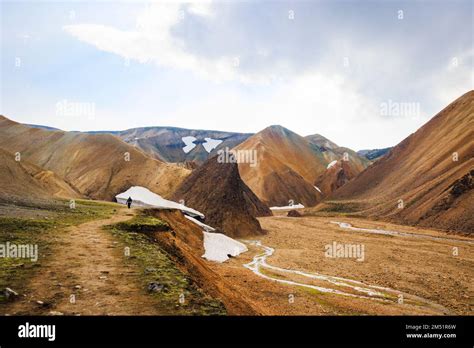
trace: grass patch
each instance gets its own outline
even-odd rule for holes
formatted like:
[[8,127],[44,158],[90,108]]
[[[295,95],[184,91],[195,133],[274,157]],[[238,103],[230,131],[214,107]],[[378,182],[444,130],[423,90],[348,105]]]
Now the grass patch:
[[312,296],[312,299],[321,306],[331,311],[332,315],[357,315],[355,316],[365,315],[366,313],[343,307],[334,303],[327,298],[328,294],[322,292],[315,289],[309,288],[302,288],[302,290]]
[[267,276],[279,279],[286,280],[290,280],[287,276],[270,269],[264,267],[260,267],[259,269],[261,273]]
[[148,232],[169,231],[170,229],[169,225],[165,222],[152,216],[138,215],[127,221],[119,223],[115,225],[116,228],[123,231],[134,232]]
[[332,202],[325,202],[325,206],[320,209],[320,211],[327,212],[348,213],[358,212],[357,206],[357,204],[350,203]]
[[334,214],[335,215],[342,215],[358,217],[363,216],[363,211],[368,207],[365,203],[357,202],[331,201],[325,201],[317,206],[316,210],[306,211],[304,215],[309,216],[326,216]]
[[141,215],[137,216],[126,222],[105,226],[114,236],[123,246],[130,248],[130,257],[124,258],[124,262],[129,263],[140,270],[140,278],[142,287],[146,292],[150,283],[155,283],[161,286],[162,290],[155,292],[149,292],[149,295],[154,297],[161,313],[168,315],[226,315],[225,306],[219,301],[205,294],[190,277],[179,269],[168,255],[153,239],[153,235],[143,232],[169,230],[169,226],[165,222],[153,217]]
[[89,221],[108,217],[115,212],[118,206],[112,203],[77,200],[75,209],[69,208],[69,201],[58,201],[50,202],[46,205],[38,205],[30,204],[26,206],[3,205],[8,214],[0,217],[0,244],[6,245],[7,243],[18,245],[38,245],[38,261],[34,262],[30,259],[0,257],[0,314],[5,312],[7,303],[3,290],[7,287],[11,288],[20,294],[24,293],[30,279],[41,267],[41,263],[45,261],[51,253],[56,237],[60,233],[64,233],[68,226],[77,225]]

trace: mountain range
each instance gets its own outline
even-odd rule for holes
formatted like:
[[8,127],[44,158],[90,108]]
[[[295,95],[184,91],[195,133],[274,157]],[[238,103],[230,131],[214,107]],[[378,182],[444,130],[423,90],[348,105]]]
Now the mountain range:
[[249,138],[234,149],[236,151],[254,151],[257,158],[256,165],[249,163],[239,163],[239,170],[243,180],[265,204],[276,206],[287,206],[290,201],[294,203],[301,203],[307,206],[313,206],[322,200],[323,195],[330,192],[323,192],[315,186],[316,180],[322,176],[332,175],[327,168],[332,161],[346,159],[351,170],[348,174],[350,178],[364,169],[370,163],[367,159],[361,157],[351,150],[340,147],[319,135],[303,137],[281,126],[274,125],[267,128]]
[[[270,215],[269,206],[285,206],[299,203],[317,210],[326,210],[333,205],[352,207],[350,212],[372,217],[392,219],[402,222],[470,233],[474,230],[473,190],[474,160],[474,91],[470,91],[449,105],[417,131],[392,148],[358,152],[338,145],[319,134],[303,137],[279,125],[270,126],[255,134],[250,134],[163,127],[138,128],[120,132],[68,132],[43,126],[20,124],[0,115],[0,200],[7,201],[53,198],[86,198],[112,201],[115,195],[133,186],[142,186],[166,198],[183,199],[190,207],[203,210],[210,222],[230,236],[243,236],[263,232],[256,217]],[[228,148],[240,160],[221,163],[216,157]]]
[[191,172],[174,164],[163,162],[148,156],[136,148],[109,134],[91,134],[76,132],[68,132],[57,130],[47,130],[23,125],[0,116],[0,148],[12,154],[19,153],[21,157],[21,165],[25,161],[55,174],[71,187],[72,191],[79,192],[82,196],[94,199],[111,200],[119,193],[124,191],[131,186],[144,186],[155,192],[164,196],[169,196],[186,176]]
[[122,131],[114,131],[92,132],[90,133],[108,134],[112,134],[117,136],[125,142],[138,148],[150,156],[157,159],[165,162],[178,163],[195,163],[199,165],[203,163],[209,158],[213,156],[221,149],[232,148],[239,144],[252,135],[252,134],[206,130],[199,130],[170,127],[144,127],[140,128],[135,128]]

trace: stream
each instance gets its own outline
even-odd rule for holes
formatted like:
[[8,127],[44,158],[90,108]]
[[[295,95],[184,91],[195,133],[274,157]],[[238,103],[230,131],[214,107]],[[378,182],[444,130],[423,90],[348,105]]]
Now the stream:
[[[442,306],[420,297],[408,294],[392,289],[384,287],[366,284],[355,280],[339,277],[326,275],[318,273],[309,273],[297,270],[287,269],[269,265],[266,261],[276,250],[263,244],[259,241],[252,240],[250,241],[242,241],[246,243],[263,249],[263,253],[256,254],[250,263],[244,264],[243,266],[262,278],[280,283],[313,289],[321,292],[344,296],[396,303],[402,294],[404,299],[412,300],[426,304],[428,306],[436,309],[444,314],[449,313],[447,309]],[[303,283],[290,280],[282,279],[262,273],[261,268],[289,274],[293,274],[315,280],[326,282],[333,287],[326,287]],[[352,289],[354,293],[344,291],[344,288],[348,289]]]
[[474,244],[474,241],[453,238],[437,236],[414,233],[394,231],[390,230],[361,228],[352,226],[350,223],[343,222],[331,221],[332,224],[336,224],[340,227],[344,229],[348,229],[353,231],[364,232],[374,234],[397,236],[410,237],[414,238],[427,239],[439,241],[439,240],[443,241],[456,242],[461,243]]

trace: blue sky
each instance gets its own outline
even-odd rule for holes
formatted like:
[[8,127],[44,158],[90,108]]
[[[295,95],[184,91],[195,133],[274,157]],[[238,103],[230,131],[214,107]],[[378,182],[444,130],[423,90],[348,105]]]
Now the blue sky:
[[[114,130],[153,125],[249,132],[256,132],[271,124],[280,124],[302,135],[320,133],[340,145],[356,149],[392,146],[410,134],[450,102],[473,88],[473,1],[346,1],[213,1],[187,2],[168,1],[134,2],[99,1],[95,2],[71,1],[1,1],[1,113],[19,122],[49,125],[67,130]],[[58,103],[65,101],[79,108],[68,114],[58,112]],[[84,115],[80,107],[93,104],[93,115]],[[398,107],[387,114],[382,107],[387,105]],[[408,105],[409,111],[397,112]]]

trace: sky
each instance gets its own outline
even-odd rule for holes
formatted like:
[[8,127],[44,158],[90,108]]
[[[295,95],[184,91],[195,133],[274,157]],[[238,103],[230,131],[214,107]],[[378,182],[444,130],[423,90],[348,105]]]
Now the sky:
[[318,133],[338,144],[357,150],[393,146],[415,131],[451,102],[474,87],[473,4],[472,0],[430,1],[368,1],[364,0],[308,1],[154,1],[150,2],[124,1],[1,1],[1,72],[0,113],[18,122],[45,125],[67,130],[118,130],[146,126],[163,126],[243,132],[257,132],[271,125],[279,124],[303,136]]

